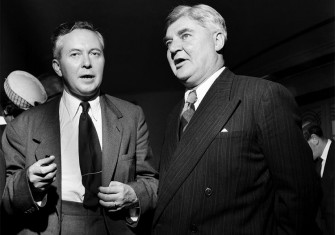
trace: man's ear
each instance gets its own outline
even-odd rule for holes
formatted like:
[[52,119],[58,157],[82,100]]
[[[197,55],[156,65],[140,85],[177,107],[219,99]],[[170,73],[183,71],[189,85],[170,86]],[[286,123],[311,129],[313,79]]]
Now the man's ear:
[[62,77],[62,73],[59,62],[57,59],[53,59],[52,62],[52,66],[54,70],[59,77]]
[[222,49],[224,46],[225,42],[223,33],[219,31],[218,31],[214,33],[213,38],[214,36],[215,49],[217,52],[221,50],[222,50]]

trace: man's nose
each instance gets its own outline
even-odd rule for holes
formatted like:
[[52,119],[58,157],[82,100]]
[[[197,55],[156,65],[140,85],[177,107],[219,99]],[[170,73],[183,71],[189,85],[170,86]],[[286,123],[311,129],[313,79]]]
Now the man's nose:
[[173,40],[170,44],[168,48],[171,53],[175,53],[180,50],[182,49],[182,45],[180,40],[175,40],[177,39]]
[[178,51],[182,50],[182,45],[180,41],[181,40],[173,40],[170,44],[168,48],[169,52],[170,51],[172,58],[175,56]]
[[83,67],[88,68],[92,67],[91,66],[91,57],[90,59],[89,55],[84,55],[83,58],[83,63],[82,61]]

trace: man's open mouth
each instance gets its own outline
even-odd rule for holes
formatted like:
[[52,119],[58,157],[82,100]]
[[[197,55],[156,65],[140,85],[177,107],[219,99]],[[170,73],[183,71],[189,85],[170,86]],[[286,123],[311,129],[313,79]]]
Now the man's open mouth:
[[175,59],[174,62],[174,63],[177,68],[182,66],[182,63],[186,60],[182,58],[177,58],[179,59]]
[[89,79],[95,78],[94,77],[94,75],[83,75],[81,76],[80,77],[80,78]]

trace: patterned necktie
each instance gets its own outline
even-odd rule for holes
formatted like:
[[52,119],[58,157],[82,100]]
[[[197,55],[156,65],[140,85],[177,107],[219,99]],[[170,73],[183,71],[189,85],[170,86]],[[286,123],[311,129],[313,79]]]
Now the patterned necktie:
[[195,107],[194,104],[197,100],[196,90],[192,90],[188,95],[188,96],[183,109],[180,121],[180,130],[179,134],[180,138],[182,134],[185,130],[193,115],[195,111]]
[[102,154],[98,136],[95,128],[91,118],[88,113],[90,106],[88,102],[83,102],[80,104],[82,107],[82,112],[80,116],[79,125],[79,158],[80,166],[82,177],[82,182],[85,188],[84,202],[83,203],[85,208],[93,208],[97,206],[99,201],[97,195],[98,191],[98,187],[101,186],[102,159]]

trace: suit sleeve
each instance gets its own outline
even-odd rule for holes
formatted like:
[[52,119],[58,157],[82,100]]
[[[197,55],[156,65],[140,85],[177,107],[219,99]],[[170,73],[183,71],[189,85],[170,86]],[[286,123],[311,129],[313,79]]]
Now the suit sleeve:
[[257,120],[261,146],[262,146],[265,158],[269,167],[270,173],[273,179],[276,191],[275,195],[276,199],[275,206],[278,229],[278,234],[309,234],[314,225],[317,201],[319,195],[320,189],[316,174],[314,168],[311,151],[303,136],[301,129],[301,121],[295,101],[287,89],[278,84],[270,83],[265,90],[260,101],[257,111]]
[[149,134],[148,129],[142,109],[138,106],[137,125],[136,152],[136,172],[135,181],[128,183],[134,190],[139,200],[140,209],[142,214],[149,210],[153,210],[156,206],[157,200],[158,174],[156,170],[152,166],[152,151],[149,145]]
[[2,141],[4,155],[6,163],[6,185],[4,190],[3,199],[3,206],[6,212],[10,214],[19,213],[31,213],[39,209],[33,198],[32,193],[30,189],[28,180],[27,175],[27,161],[24,154],[25,149],[23,144],[26,142],[22,139],[25,133],[20,133],[13,127],[12,122],[7,125]]

